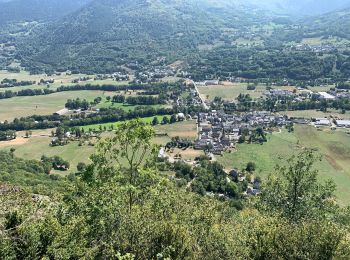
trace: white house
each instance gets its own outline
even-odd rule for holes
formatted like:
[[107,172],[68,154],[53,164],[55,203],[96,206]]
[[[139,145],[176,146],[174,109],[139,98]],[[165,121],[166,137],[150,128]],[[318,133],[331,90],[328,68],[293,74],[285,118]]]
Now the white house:
[[350,120],[336,120],[336,125],[339,127],[343,127],[350,128]]
[[335,96],[331,95],[326,92],[320,92],[318,93],[322,99],[331,100],[335,99]]
[[323,118],[317,118],[315,124],[317,126],[330,126],[331,124],[329,119]]

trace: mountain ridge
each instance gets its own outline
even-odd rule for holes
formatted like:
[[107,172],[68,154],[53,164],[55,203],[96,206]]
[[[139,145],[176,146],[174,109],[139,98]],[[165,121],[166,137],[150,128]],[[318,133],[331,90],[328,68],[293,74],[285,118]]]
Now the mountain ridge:
[[0,1],[0,25],[11,22],[38,21],[44,21],[58,19],[63,17],[77,10],[85,5],[91,1],[91,0],[29,0],[12,0],[10,1]]
[[350,7],[350,0],[334,0],[331,2],[328,0],[266,0],[262,1],[258,0],[250,0],[250,3],[266,9],[274,11],[278,13],[282,13],[294,16],[311,16],[323,14],[338,10],[345,8]]
[[222,35],[221,28],[228,27],[243,30],[245,26],[251,25],[259,14],[252,11],[249,16],[247,10],[241,4],[224,1],[215,4],[210,0],[173,1],[165,0],[138,0],[134,1],[126,0],[119,1],[113,0],[93,1],[76,12],[63,18],[58,22],[50,24],[43,28],[39,28],[29,42],[24,42],[21,54],[26,60],[25,66],[31,63],[42,63],[58,67],[63,63],[70,64],[69,68],[73,70],[88,66],[91,62],[110,67],[111,71],[117,66],[129,61],[151,61],[163,56],[176,59],[184,54],[190,55],[201,44],[211,44]]

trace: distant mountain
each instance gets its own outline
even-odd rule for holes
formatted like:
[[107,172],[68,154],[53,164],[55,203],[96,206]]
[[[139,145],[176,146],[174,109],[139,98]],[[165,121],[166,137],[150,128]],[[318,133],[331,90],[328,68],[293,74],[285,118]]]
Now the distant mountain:
[[344,8],[350,7],[350,0],[248,0],[252,3],[263,8],[269,9],[279,13],[283,13],[293,15],[317,15],[322,14]]
[[142,63],[146,60],[151,61],[163,56],[170,58],[180,57],[186,54],[192,55],[200,44],[211,44],[220,39],[222,28],[227,28],[244,30],[245,26],[260,22],[264,15],[253,9],[248,9],[237,2],[223,0],[219,1],[209,0],[96,0],[73,14],[69,15],[57,22],[37,31],[31,39],[23,44],[24,48],[21,54],[22,60],[28,60],[23,64],[30,66],[41,63],[46,66],[63,67],[68,67],[74,70],[93,70],[106,67],[113,71],[117,65],[128,63]]
[[12,22],[33,21],[45,21],[60,18],[64,16],[77,10],[91,1],[89,0],[0,0],[0,24]]
[[338,11],[332,12],[314,17],[309,18],[302,21],[302,24],[307,27],[307,32],[310,37],[322,37],[326,38],[331,37],[338,37],[350,40],[350,8],[346,8],[348,9],[343,9]]

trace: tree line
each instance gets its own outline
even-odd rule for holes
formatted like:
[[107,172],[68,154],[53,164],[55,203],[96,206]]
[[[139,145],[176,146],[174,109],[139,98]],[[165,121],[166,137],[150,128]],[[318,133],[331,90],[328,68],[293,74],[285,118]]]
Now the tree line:
[[104,91],[132,91],[141,90],[154,89],[152,88],[158,89],[158,93],[163,92],[174,87],[175,89],[179,86],[177,84],[161,83],[156,83],[154,84],[141,84],[119,85],[93,85],[89,84],[83,85],[61,86],[55,90],[47,88],[41,89],[25,89],[17,91],[7,90],[3,92],[0,92],[0,99],[5,99],[14,97],[19,96],[30,96],[47,95],[60,92],[73,91],[89,90]]
[[240,94],[238,98],[238,103],[224,103],[223,106],[226,112],[241,111],[239,112],[256,110],[276,112],[281,111],[311,110],[317,109],[325,112],[329,109],[335,109],[345,111],[350,111],[350,101],[346,98],[342,98],[334,100],[330,100],[320,99],[314,95],[311,99],[307,100],[299,101],[295,102],[293,97],[270,97],[265,99],[253,100],[249,94]]
[[163,108],[143,107],[139,107],[134,110],[130,111],[124,111],[123,109],[113,108],[101,108],[99,113],[94,113],[87,115],[81,114],[77,114],[70,116],[60,116],[56,115],[40,116],[34,115],[34,116],[18,118],[14,119],[13,122],[5,122],[0,124],[0,131],[4,131],[11,130],[19,131],[37,129],[42,129],[55,128],[60,126],[64,127],[65,126],[69,127],[108,123],[123,121],[138,118],[149,117],[159,115],[167,115],[176,113],[172,108]]
[[346,52],[336,52],[325,55],[316,53],[311,51],[305,51],[301,52],[286,50],[282,47],[237,48],[236,46],[223,46],[202,54],[200,58],[191,60],[189,71],[192,79],[197,80],[202,80],[208,78],[219,78],[223,79],[227,78],[238,77],[247,79],[270,80],[274,81],[278,80],[282,81],[286,79],[298,82],[301,81],[309,81],[313,82],[317,80],[329,79],[339,81],[347,80],[349,76],[349,54]]
[[7,130],[5,131],[0,131],[0,141],[6,141],[16,139],[16,131],[11,130]]
[[122,95],[117,95],[112,97],[112,102],[117,103],[126,103],[130,105],[148,105],[165,104],[166,102],[167,101],[163,98],[159,96],[148,96],[144,95],[134,96],[130,96],[126,97]]
[[17,79],[10,79],[6,78],[2,80],[0,84],[0,88],[5,88],[21,86],[27,86],[32,85],[36,83],[35,81],[17,81]]

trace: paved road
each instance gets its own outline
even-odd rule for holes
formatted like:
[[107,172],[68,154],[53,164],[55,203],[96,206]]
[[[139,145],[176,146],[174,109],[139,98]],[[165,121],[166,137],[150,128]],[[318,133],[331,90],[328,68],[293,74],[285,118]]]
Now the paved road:
[[207,105],[202,97],[196,84],[194,83],[196,82],[193,82],[195,89],[198,94],[198,95],[201,100],[203,107],[208,110],[209,109],[208,105]]

